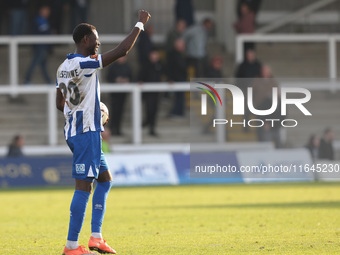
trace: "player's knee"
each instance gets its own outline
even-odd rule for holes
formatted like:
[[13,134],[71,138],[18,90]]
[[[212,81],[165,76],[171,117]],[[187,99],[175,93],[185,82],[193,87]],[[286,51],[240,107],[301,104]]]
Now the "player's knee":
[[108,169],[107,171],[101,173],[98,177],[98,182],[111,182],[113,180],[112,177],[111,173]]
[[84,192],[92,193],[93,187],[93,183],[88,181],[78,180],[76,178],[76,182],[75,189],[77,190],[86,191]]

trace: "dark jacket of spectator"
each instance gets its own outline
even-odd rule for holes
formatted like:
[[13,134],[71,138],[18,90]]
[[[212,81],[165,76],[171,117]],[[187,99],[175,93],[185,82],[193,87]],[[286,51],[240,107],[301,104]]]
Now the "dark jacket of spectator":
[[80,23],[87,22],[88,16],[89,4],[89,0],[67,0],[65,1],[69,3],[70,11],[70,17],[71,15],[70,22],[70,31],[72,34],[74,27]]
[[182,37],[182,35],[186,28],[186,24],[185,20],[181,19],[177,21],[174,29],[170,30],[167,35],[166,42],[166,48],[167,56],[174,48],[174,44],[176,40]]
[[170,53],[167,60],[167,69],[168,77],[169,81],[181,82],[186,81],[187,77],[187,73],[186,66],[187,66],[185,57],[184,57],[183,53],[180,52],[174,49]]
[[[123,116],[127,93],[123,92],[110,93],[111,102],[110,107],[110,117],[112,121],[109,121],[108,124],[111,130],[113,135],[122,135],[121,127],[122,125]],[[113,63],[109,68],[107,79],[109,83],[127,83],[131,82],[132,78],[132,71],[130,67],[126,61],[126,57],[122,57]]]
[[[145,82],[160,82],[163,69],[162,65],[159,58],[159,52],[155,50],[152,50],[149,55],[149,59],[144,64],[141,70],[139,80]],[[143,92],[143,98],[145,102],[146,113],[146,117],[144,121],[143,126],[149,126],[149,134],[152,136],[157,136],[156,131],[155,131],[159,102],[159,92]]]
[[261,64],[258,60],[254,60],[254,62],[249,62],[246,60],[240,64],[237,70],[236,75],[237,78],[253,78],[260,77],[261,73]]
[[[264,116],[258,116],[257,118],[262,120],[265,124],[261,127],[257,128],[257,130],[258,140],[262,142],[274,142],[276,148],[280,148],[282,146],[281,142],[280,131],[281,126],[280,123],[283,119],[283,118],[281,114],[281,101],[279,97],[278,100],[278,104],[276,109],[272,114]],[[272,101],[272,96],[267,96],[262,102],[260,106],[259,105],[258,110],[266,110],[271,108],[273,100]],[[266,119],[274,119],[278,121],[271,122],[267,122]]]
[[[279,90],[277,83],[274,79],[275,78],[268,78],[264,79],[263,78],[259,79],[255,79],[253,83],[251,85],[253,89],[253,96],[252,101],[253,99],[253,104],[256,109],[261,109],[259,108],[268,97],[271,98],[273,94],[273,88],[277,88]],[[269,106],[268,110],[271,107]],[[264,107],[266,106],[261,106]],[[266,108],[261,108],[264,109]]]
[[[159,82],[161,81],[161,77],[163,70],[163,69],[162,65],[160,61],[154,62],[152,62],[148,60],[149,61],[146,61],[142,68],[143,71],[141,73],[139,77],[139,80],[143,82]],[[151,51],[150,55],[153,54]]]
[[23,157],[24,155],[20,147],[14,146],[16,145],[10,145],[9,148],[8,152],[7,157]]
[[236,78],[260,78],[261,76],[262,70],[262,66],[260,62],[256,59],[256,55],[254,50],[252,49],[248,49],[245,54],[245,58],[244,60],[238,67],[235,74]]
[[218,56],[214,56],[216,57],[213,57],[210,63],[210,64],[207,69],[206,73],[206,77],[209,78],[222,78],[222,69],[223,61],[222,57]]
[[[264,121],[265,123],[267,122],[266,119],[274,119],[279,121],[273,121],[273,128],[272,126],[272,122],[268,122],[270,126],[270,129],[274,129],[276,130],[280,128],[281,128],[281,126],[280,122],[284,119],[282,115],[281,114],[281,100],[282,99],[278,98],[277,105],[277,107],[274,112],[268,115],[262,116],[258,116],[258,119],[260,119]],[[266,110],[270,109],[273,103],[273,101],[272,96],[267,95],[262,101],[260,105],[255,108],[258,110]]]
[[8,152],[7,157],[23,157],[24,155],[20,147],[16,146],[12,144],[11,144],[8,149]]
[[[47,67],[47,59],[50,46],[49,44],[37,44],[33,46],[33,58],[29,67],[26,73],[25,82],[27,84],[29,84],[33,75],[34,69],[35,71],[36,66],[40,65],[43,75],[47,84],[52,84],[52,81],[49,75]],[[50,34],[50,25],[48,20],[50,15],[50,8],[47,6],[42,6],[39,10],[39,15],[36,16],[34,20],[33,29],[34,34],[41,35],[45,35]]]
[[319,148],[320,142],[319,138],[315,135],[311,135],[309,139],[307,144],[306,144],[305,148],[309,150],[310,153],[313,160],[317,159],[319,154]]
[[322,159],[334,160],[334,151],[333,146],[331,141],[326,141],[323,137],[320,141],[319,154],[319,158]]
[[41,15],[37,15],[39,16],[36,16],[35,20],[34,20],[33,33],[37,35],[47,35],[51,33],[50,29],[49,20],[48,22],[48,17],[45,17]]
[[238,34],[253,34],[255,31],[255,15],[253,11],[248,8],[250,7],[245,4],[243,4],[242,7],[245,10],[242,10],[242,14],[238,21],[234,24],[235,29]]
[[151,25],[149,25],[145,27],[145,31],[140,33],[137,43],[138,55],[138,59],[140,67],[144,66],[149,60],[149,56],[150,52],[155,48],[154,42],[153,44],[151,37],[153,33],[153,29]]
[[[13,35],[20,35],[25,34],[26,30],[27,16],[27,12],[29,1],[30,0],[9,0],[11,1],[6,1],[10,10],[10,34]],[[5,0],[1,1],[5,3]]]
[[243,4],[247,4],[254,13],[256,16],[261,6],[261,4],[262,0],[238,0],[237,7],[237,12],[238,18],[240,18],[242,14],[241,11],[241,7]]
[[123,77],[129,79],[131,82],[132,78],[132,71],[130,66],[126,63],[120,63],[116,61],[110,66],[109,71],[107,76],[107,80],[110,82],[116,83],[117,81],[116,79],[119,77]]
[[50,3],[51,11],[50,22],[51,28],[51,32],[54,34],[61,34],[63,25],[64,17],[64,9],[65,1],[67,0],[51,0]]
[[188,27],[194,24],[194,10],[192,2],[192,0],[177,0],[176,3],[175,8],[175,12],[176,20],[183,19],[186,21]]
[[[168,55],[167,62],[168,80],[176,82],[182,82],[186,81],[187,77],[187,63],[186,59],[184,55],[185,47],[185,41],[182,39],[177,39],[174,43],[174,47],[172,51]],[[171,115],[176,116],[184,116],[185,110],[185,96],[184,92],[180,91],[176,91],[174,94],[174,101],[171,113]]]
[[20,135],[18,135],[14,137],[12,143],[8,146],[8,150],[7,157],[23,157],[24,155],[22,151],[22,148],[24,144],[24,138]]

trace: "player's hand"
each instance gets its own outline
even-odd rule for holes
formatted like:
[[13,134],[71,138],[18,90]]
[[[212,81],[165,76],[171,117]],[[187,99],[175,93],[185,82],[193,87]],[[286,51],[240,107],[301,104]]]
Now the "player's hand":
[[139,10],[138,14],[139,22],[143,22],[141,23],[146,24],[149,19],[151,16],[147,11],[143,10]]

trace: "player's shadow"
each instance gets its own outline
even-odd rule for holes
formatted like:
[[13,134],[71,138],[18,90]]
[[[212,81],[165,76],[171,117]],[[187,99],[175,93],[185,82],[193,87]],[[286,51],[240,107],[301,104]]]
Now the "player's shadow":
[[279,208],[329,208],[340,208],[340,201],[318,201],[312,202],[308,201],[305,202],[301,201],[303,202],[271,203],[262,203],[232,204],[220,204],[210,205],[212,204],[206,205],[202,204],[198,205],[186,205],[157,207],[153,207],[153,209],[163,209],[167,208],[178,209],[192,209],[215,208]]

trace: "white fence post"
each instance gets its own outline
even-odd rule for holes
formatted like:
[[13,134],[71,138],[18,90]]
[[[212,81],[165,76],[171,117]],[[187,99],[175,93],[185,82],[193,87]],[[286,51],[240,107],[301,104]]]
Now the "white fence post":
[[57,129],[58,124],[56,104],[55,105],[56,100],[55,95],[55,90],[56,89],[52,88],[50,90],[49,88],[48,95],[47,105],[48,113],[47,111],[48,116],[47,121],[48,119],[48,144],[51,145],[57,145],[58,137]]
[[138,85],[133,88],[132,95],[132,116],[133,136],[133,144],[141,144],[142,140],[142,101],[141,97],[142,97],[141,89]]
[[14,91],[16,91],[16,88],[18,85],[18,43],[16,39],[14,38],[10,40],[9,45],[9,64],[10,80],[10,84],[14,92],[11,93],[12,96],[16,96],[18,94]]
[[[225,90],[223,89],[217,89],[217,91],[220,97],[222,102],[222,106],[219,105],[219,101],[217,99],[217,107],[215,108],[216,110],[216,118],[219,119],[226,119],[225,104]],[[226,125],[217,125],[216,128],[216,141],[221,144],[225,143],[226,139]]]
[[331,89],[333,93],[336,91],[336,87],[337,71],[337,57],[336,40],[334,37],[330,37],[328,43],[328,54],[329,67],[328,65],[329,71],[329,77],[331,81]]
[[237,65],[238,64],[241,63],[243,60],[244,53],[243,55],[244,49],[244,41],[242,36],[237,36],[236,39],[236,55],[235,53],[236,58],[235,60]]

